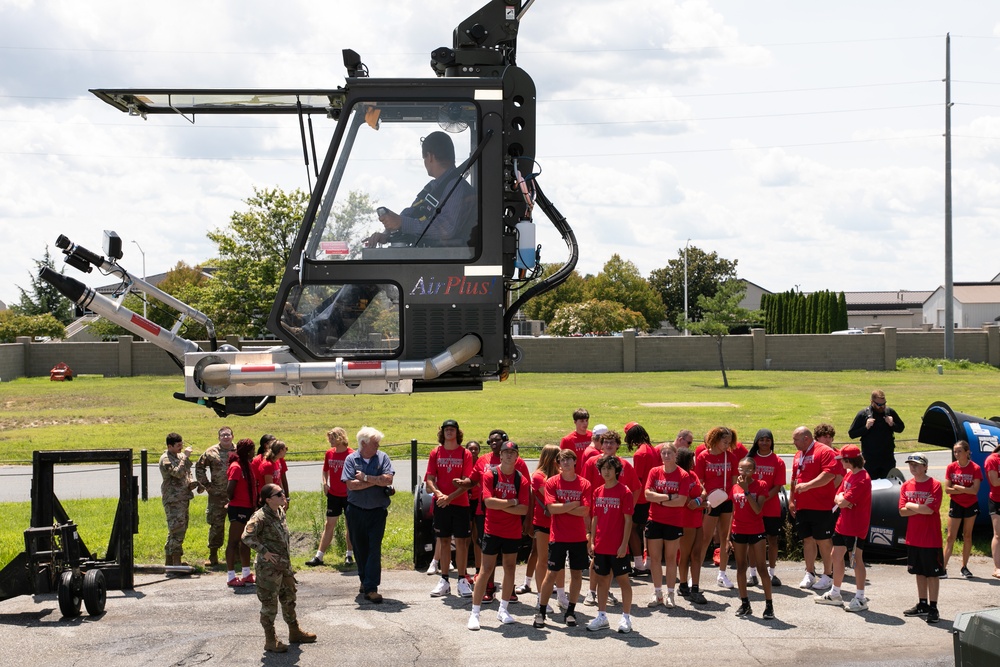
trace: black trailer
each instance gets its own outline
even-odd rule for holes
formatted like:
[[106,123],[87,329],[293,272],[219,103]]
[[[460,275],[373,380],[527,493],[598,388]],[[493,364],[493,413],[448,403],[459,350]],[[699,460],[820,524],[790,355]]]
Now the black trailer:
[[[59,607],[64,617],[77,617],[81,612],[81,602],[90,615],[98,615],[104,612],[107,590],[133,590],[134,572],[133,535],[138,532],[137,481],[132,472],[132,449],[110,450],[58,451],[35,451],[33,455],[33,476],[31,494],[31,525],[24,533],[25,551],[19,554],[0,571],[0,601],[21,595],[36,595],[58,592]],[[82,463],[116,463],[119,467],[119,500],[105,557],[99,558],[97,552],[91,552],[80,537],[76,524],[70,519],[54,491],[54,468],[56,464],[78,464]]]

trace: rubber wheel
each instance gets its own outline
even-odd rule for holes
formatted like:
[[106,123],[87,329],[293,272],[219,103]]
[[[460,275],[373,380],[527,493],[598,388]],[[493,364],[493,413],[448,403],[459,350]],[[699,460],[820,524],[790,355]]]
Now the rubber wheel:
[[81,605],[81,598],[74,590],[74,576],[72,571],[66,571],[61,576],[58,591],[59,608],[65,618],[73,618],[80,615]]
[[97,615],[103,613],[105,609],[107,588],[105,576],[102,571],[98,569],[87,571],[84,577],[82,589],[83,600],[88,614],[92,615]]

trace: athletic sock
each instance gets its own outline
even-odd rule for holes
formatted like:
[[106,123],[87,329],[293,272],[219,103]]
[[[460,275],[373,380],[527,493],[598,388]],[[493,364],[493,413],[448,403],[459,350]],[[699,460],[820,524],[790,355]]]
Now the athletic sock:
[[476,616],[479,616],[481,612],[481,605],[477,604],[473,604],[475,605],[472,605],[472,614]]
[[315,558],[321,560],[322,560],[324,556],[324,552],[320,550],[317,550],[315,554]]
[[857,589],[856,592],[855,598],[859,600],[860,601],[864,601],[865,599],[865,593],[864,589]]
[[354,555],[352,550],[347,550],[345,554],[345,557],[353,557],[353,555]]
[[532,578],[526,576],[524,582],[524,586],[529,588],[532,581]]
[[241,577],[246,578],[250,576],[251,572],[251,568],[249,567],[243,567],[242,569],[242,573]]
[[508,609],[509,601],[510,600],[501,600],[499,606],[500,611],[505,611]]
[[775,568],[771,567],[766,568],[770,577],[774,577],[775,575]]
[[937,601],[930,601],[929,604],[930,608],[935,609],[937,609]]
[[835,597],[840,595],[841,591],[840,587],[836,586],[832,586],[830,590],[831,596]]
[[570,602],[567,606],[566,614],[575,614],[575,609],[576,603]]
[[662,588],[654,588],[654,592],[656,597],[658,598],[662,598]]
[[757,568],[753,567],[749,567],[749,576],[756,577],[757,577]]
[[675,592],[674,588],[667,588],[667,593],[671,595]]
[[229,570],[227,573],[227,577],[228,581],[231,581],[236,578],[236,575],[235,570]]

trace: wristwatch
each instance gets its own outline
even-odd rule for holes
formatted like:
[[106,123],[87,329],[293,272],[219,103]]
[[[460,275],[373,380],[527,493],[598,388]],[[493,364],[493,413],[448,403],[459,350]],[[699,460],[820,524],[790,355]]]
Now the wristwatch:
[[368,478],[367,474],[363,474],[363,482],[367,483],[368,482]]

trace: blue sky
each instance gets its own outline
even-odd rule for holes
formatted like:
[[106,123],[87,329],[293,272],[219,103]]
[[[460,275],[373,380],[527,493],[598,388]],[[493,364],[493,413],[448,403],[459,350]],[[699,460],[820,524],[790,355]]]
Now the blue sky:
[[[690,244],[738,261],[739,275],[775,292],[791,288],[849,290],[933,289],[943,282],[945,33],[952,33],[952,101],[955,280],[990,280],[1000,269],[992,254],[1000,206],[1000,67],[1000,24],[990,3],[959,1],[808,2],[537,0],[521,24],[518,63],[534,77],[538,92],[538,154],[544,190],[568,218],[581,243],[580,271],[595,274],[614,252],[634,261],[645,276]],[[32,263],[61,232],[88,248],[100,249],[102,229],[115,229],[125,242],[124,266],[141,275],[143,247],[148,274],[212,257],[206,231],[223,226],[256,187],[307,188],[295,117],[229,118],[129,118],[89,95],[88,87],[333,87],[343,83],[341,48],[358,50],[374,76],[430,77],[429,52],[450,43],[452,29],[482,3],[456,0],[388,1],[378,4],[238,1],[149,3],[0,0],[0,216],[7,259],[0,268],[0,301],[16,302],[15,284],[27,287]],[[543,261],[562,261],[566,250],[555,233],[542,228]],[[317,118],[317,133],[326,137],[330,128]],[[94,286],[107,281],[93,274],[84,279]]]

